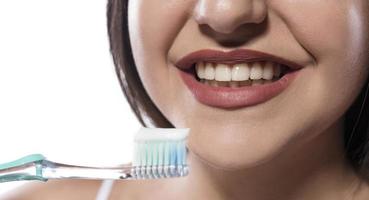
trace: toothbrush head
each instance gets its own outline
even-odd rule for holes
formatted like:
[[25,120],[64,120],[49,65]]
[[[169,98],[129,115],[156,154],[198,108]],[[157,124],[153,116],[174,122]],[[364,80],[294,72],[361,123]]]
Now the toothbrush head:
[[188,168],[186,158],[187,157],[186,140],[189,130],[188,128],[149,128],[143,127],[137,132],[135,139],[135,146],[131,174],[132,178],[137,179],[146,179],[169,178],[186,176],[188,173]]

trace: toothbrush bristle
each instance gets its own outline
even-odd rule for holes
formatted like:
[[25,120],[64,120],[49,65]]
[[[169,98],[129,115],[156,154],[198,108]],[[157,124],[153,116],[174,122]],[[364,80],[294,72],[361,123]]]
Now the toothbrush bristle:
[[135,139],[135,152],[133,157],[132,170],[131,174],[133,179],[149,179],[166,178],[187,176],[188,172],[188,168],[186,158],[187,153],[186,144],[186,138],[190,129],[166,128],[149,128],[143,127],[137,132]]

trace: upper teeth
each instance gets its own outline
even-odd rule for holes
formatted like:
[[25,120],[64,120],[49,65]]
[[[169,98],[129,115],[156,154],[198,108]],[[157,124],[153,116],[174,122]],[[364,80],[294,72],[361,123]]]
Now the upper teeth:
[[280,64],[275,63],[271,62],[263,62],[241,63],[231,65],[219,63],[201,62],[197,62],[196,65],[196,70],[197,76],[201,79],[213,80],[222,81],[243,81],[251,79],[252,80],[256,80],[260,79],[271,80],[275,77],[279,77],[281,72],[281,68]]

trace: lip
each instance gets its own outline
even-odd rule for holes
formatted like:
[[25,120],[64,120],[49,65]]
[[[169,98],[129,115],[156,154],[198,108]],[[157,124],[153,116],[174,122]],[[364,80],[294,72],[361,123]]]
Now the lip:
[[185,70],[189,69],[196,63],[201,61],[222,63],[233,64],[243,62],[269,61],[281,64],[286,66],[293,70],[298,70],[304,67],[294,62],[287,59],[270,54],[259,51],[246,49],[237,49],[232,51],[226,52],[219,51],[207,49],[202,50],[196,51],[185,56],[177,62],[176,61],[176,66],[180,69]]
[[[176,65],[179,69],[179,73],[181,78],[197,100],[202,103],[213,107],[226,108],[236,108],[256,105],[267,101],[280,94],[290,85],[300,72],[303,67],[298,64],[283,58],[278,57],[273,55],[253,50],[238,49],[230,52],[225,52],[210,50],[202,50],[194,52],[186,56],[177,62]],[[242,62],[265,61],[270,61],[282,64],[292,69],[292,70],[276,81],[269,83],[260,85],[246,86],[234,88],[228,87],[220,87],[222,86],[215,87],[204,84],[195,79],[193,65],[200,61],[204,61],[222,63],[230,63],[230,64]],[[191,68],[192,74],[190,71]]]

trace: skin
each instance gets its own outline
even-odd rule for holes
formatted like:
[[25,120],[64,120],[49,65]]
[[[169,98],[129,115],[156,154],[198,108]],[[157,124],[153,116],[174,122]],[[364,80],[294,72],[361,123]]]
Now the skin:
[[[216,200],[229,199],[285,200],[294,199],[308,200],[313,199],[367,199],[369,195],[369,188],[366,182],[356,174],[344,156],[343,141],[343,126],[344,114],[359,93],[368,76],[369,24],[369,1],[364,0],[177,0],[130,0],[129,5],[129,29],[132,48],[139,75],[147,92],[159,109],[176,128],[192,128],[188,140],[190,173],[187,177],[178,179],[120,182],[116,183],[113,189],[111,199],[212,199]],[[198,102],[180,78],[174,63],[188,53],[205,48],[226,51],[238,48],[244,48],[262,51],[286,58],[304,66],[298,77],[283,93],[266,102],[254,106],[228,110],[207,106]],[[55,197],[55,192],[48,195]]]
[[[365,0],[327,0],[323,1],[317,0],[227,0],[160,0],[152,1],[137,0],[129,2],[129,29],[133,54],[140,77],[149,95],[160,110],[175,127],[191,127],[188,143],[191,167],[190,176],[179,181],[160,183],[175,195],[188,199],[253,199],[340,199],[351,198],[361,182],[345,159],[342,141],[344,114],[360,91],[368,75],[368,55],[369,39],[368,12],[369,2]],[[236,48],[244,48],[262,51],[286,58],[304,66],[296,80],[281,94],[266,102],[253,106],[230,110],[207,106],[197,101],[181,79],[174,63],[187,54],[200,49],[212,49],[227,51]]]

